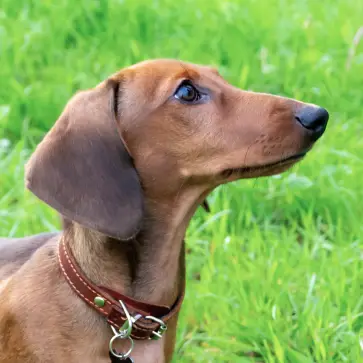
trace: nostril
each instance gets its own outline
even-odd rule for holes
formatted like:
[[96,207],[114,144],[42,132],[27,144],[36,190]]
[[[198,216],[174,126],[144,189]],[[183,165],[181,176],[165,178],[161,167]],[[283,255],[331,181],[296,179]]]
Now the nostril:
[[302,122],[300,118],[301,117],[295,116],[295,118],[301,125],[302,123]]
[[295,118],[303,127],[312,131],[317,132],[324,131],[329,118],[329,114],[327,110],[321,107],[311,106],[305,106],[296,113]]

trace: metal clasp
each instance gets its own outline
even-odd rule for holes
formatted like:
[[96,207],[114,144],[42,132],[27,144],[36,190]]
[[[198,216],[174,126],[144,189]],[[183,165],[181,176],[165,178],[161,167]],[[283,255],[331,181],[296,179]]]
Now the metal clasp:
[[[124,312],[127,319],[118,332],[115,327],[111,325],[111,328],[114,334],[109,343],[109,348],[110,354],[119,359],[124,360],[128,359],[133,350],[134,346],[134,342],[131,336],[133,325],[136,321],[144,317],[139,314],[134,317],[130,315],[124,303],[120,299],[119,302]],[[144,319],[150,320],[159,324],[159,329],[152,332],[150,339],[154,340],[158,340],[162,338],[163,334],[167,331],[167,327],[165,323],[161,320],[152,316],[145,316]],[[129,349],[126,353],[120,353],[113,349],[114,342],[118,339],[122,340],[125,339],[129,339],[131,345]]]
[[167,331],[167,327],[165,323],[161,320],[152,316],[146,316],[145,319],[148,319],[153,321],[159,324],[160,326],[158,330],[152,332],[153,336],[149,338],[153,340],[158,340],[162,338],[163,334]]
[[[125,360],[130,356],[134,347],[134,342],[130,335],[131,335],[133,323],[138,320],[142,315],[134,317],[136,318],[131,317],[126,307],[120,299],[119,301],[127,319],[118,332],[115,327],[111,325],[111,328],[114,334],[114,336],[110,339],[109,346],[109,350],[111,354],[115,357],[120,359]],[[129,339],[131,345],[129,350],[125,353],[120,353],[116,352],[113,348],[113,343],[118,339],[122,340],[125,339]]]

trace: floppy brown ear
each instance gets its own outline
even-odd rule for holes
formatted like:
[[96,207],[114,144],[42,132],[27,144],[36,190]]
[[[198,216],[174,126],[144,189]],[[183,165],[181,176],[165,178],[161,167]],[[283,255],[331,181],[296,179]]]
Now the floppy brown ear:
[[108,80],[96,88],[88,91],[81,92],[72,98],[53,127],[36,149],[29,161],[26,168],[26,185],[35,195],[67,218],[90,228],[119,239],[128,239],[137,233],[142,219],[143,205],[142,192],[139,179],[130,157],[119,135],[115,112],[117,101],[118,86],[116,81]]

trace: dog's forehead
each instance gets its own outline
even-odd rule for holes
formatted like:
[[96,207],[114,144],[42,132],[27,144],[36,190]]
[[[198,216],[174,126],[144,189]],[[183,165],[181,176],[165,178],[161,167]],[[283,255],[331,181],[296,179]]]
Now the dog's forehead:
[[212,67],[196,64],[181,61],[170,59],[159,59],[153,60],[145,61],[138,63],[126,69],[131,71],[135,74],[144,77],[158,79],[166,78],[171,79],[180,79],[184,78],[188,79],[197,80],[209,76],[214,77],[219,75],[218,71]]

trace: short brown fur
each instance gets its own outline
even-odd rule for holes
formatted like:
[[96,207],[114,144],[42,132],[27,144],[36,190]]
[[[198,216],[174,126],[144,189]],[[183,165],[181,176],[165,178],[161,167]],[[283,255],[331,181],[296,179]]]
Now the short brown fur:
[[[68,239],[76,259],[86,276],[96,284],[103,285],[149,303],[171,305],[176,299],[185,279],[185,256],[184,237],[187,226],[196,209],[216,186],[238,179],[272,175],[285,171],[301,158],[283,160],[307,152],[315,142],[309,131],[296,122],[293,115],[306,104],[291,99],[239,90],[226,82],[213,68],[170,60],[156,60],[143,62],[118,72],[92,90],[80,92],[71,100],[54,126],[37,148],[27,166],[26,179],[27,187],[41,199],[60,212],[66,219],[63,233],[25,238],[18,241],[0,241],[0,265],[0,363],[79,362],[109,363],[108,342],[112,335],[108,324],[73,293],[61,273],[57,259],[57,247],[61,235]],[[169,325],[165,337],[159,341],[137,341],[132,356],[136,363],[170,363],[174,348],[177,323],[176,317]],[[181,104],[173,95],[181,81],[186,78],[207,91],[210,97],[205,103],[194,105]]]

